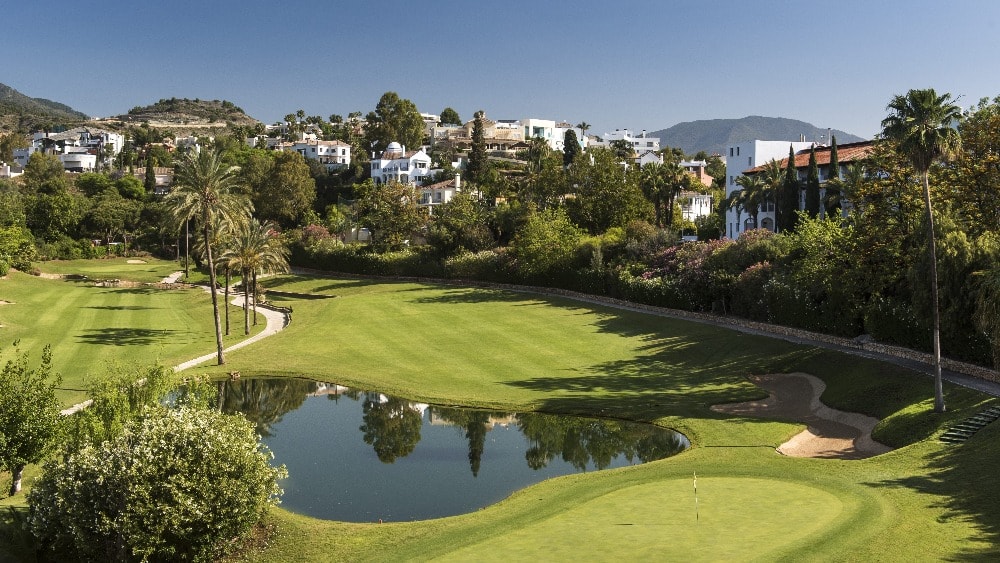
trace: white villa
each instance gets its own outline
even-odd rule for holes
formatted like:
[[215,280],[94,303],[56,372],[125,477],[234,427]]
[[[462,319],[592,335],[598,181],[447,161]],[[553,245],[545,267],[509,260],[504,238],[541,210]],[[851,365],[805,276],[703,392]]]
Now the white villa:
[[[797,171],[799,180],[803,185],[807,177],[811,149],[815,146],[818,173],[821,184],[826,182],[832,175],[830,168],[832,147],[805,141],[758,141],[751,141],[728,147],[726,159],[727,171],[726,193],[727,197],[741,188],[734,180],[742,174],[750,175],[762,172],[766,164],[772,160],[778,161],[783,170],[788,164],[789,145],[793,149],[794,157],[793,165]],[[873,146],[871,140],[838,145],[838,155],[839,173],[843,174],[846,165],[864,158],[869,154]],[[753,227],[750,217],[740,220],[745,214],[734,208],[726,213],[726,235],[731,238],[736,238],[744,231]],[[758,216],[758,227],[775,230],[775,207],[772,201],[760,209]],[[804,189],[799,191],[799,209],[805,209]],[[824,190],[821,186],[821,196]]]
[[[742,172],[767,163],[772,160],[780,161],[788,156],[790,145],[794,151],[806,149],[812,146],[813,142],[799,141],[773,141],[753,140],[740,143],[727,147],[725,155],[727,176],[726,187],[726,197],[729,198],[733,192],[743,189],[734,181],[740,176]],[[726,226],[725,235],[730,238],[738,238],[742,232],[752,228],[752,221],[748,218],[740,222],[736,209],[729,209],[726,214]],[[758,227],[774,230],[775,220],[775,204],[771,202],[761,208],[758,217]]]
[[395,181],[406,184],[420,184],[425,176],[430,173],[432,159],[422,148],[416,151],[406,152],[405,147],[396,142],[391,142],[383,153],[377,158],[373,158],[371,162],[371,177],[375,182],[380,184]]
[[660,149],[660,138],[648,137],[644,129],[639,136],[635,136],[627,129],[617,129],[613,132],[604,134],[599,141],[593,140],[587,141],[592,145],[597,146],[610,147],[612,142],[623,140],[631,144],[635,153],[641,155],[648,151],[658,152]]
[[349,166],[351,162],[351,145],[338,140],[327,141],[312,139],[305,139],[289,143],[283,143],[274,148],[281,150],[290,150],[302,154],[304,158],[316,160],[325,165],[326,169],[332,171]]
[[441,205],[449,202],[461,189],[461,182],[460,175],[456,173],[453,179],[440,182],[416,188],[420,195],[418,203],[419,207],[425,207],[430,215],[434,215],[434,208]]
[[16,164],[22,167],[26,166],[33,152],[41,151],[56,155],[63,164],[65,170],[73,172],[95,171],[99,157],[106,162],[113,158],[124,146],[124,135],[104,130],[80,127],[57,133],[35,132],[33,136],[31,145],[26,148],[15,149],[13,154]]
[[713,212],[711,195],[685,191],[680,193],[677,199],[681,209],[683,220],[694,222],[696,219],[710,215]]
[[562,151],[564,147],[564,141],[566,132],[571,129],[575,131],[578,141],[582,148],[586,149],[588,141],[581,130],[564,121],[560,122],[549,120],[529,118],[519,120],[519,122],[523,130],[523,137],[526,143],[536,138],[540,138],[546,141],[551,149],[555,150]]

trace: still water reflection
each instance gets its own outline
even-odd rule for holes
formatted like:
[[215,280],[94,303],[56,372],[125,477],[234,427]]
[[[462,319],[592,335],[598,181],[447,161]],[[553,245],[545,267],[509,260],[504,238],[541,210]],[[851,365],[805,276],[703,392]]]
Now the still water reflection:
[[287,465],[289,476],[283,483],[282,507],[310,516],[343,521],[396,521],[434,518],[470,512],[503,499],[519,489],[558,475],[624,466],[669,457],[689,446],[684,435],[650,425],[532,413],[508,413],[427,405],[381,394],[304,380],[279,378],[227,381],[220,395],[225,412],[242,412],[256,424],[264,442],[275,453],[275,463]]

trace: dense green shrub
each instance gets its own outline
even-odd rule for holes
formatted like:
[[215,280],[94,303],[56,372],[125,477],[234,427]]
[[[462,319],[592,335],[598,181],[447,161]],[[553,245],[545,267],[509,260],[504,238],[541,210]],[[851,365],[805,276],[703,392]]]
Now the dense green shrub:
[[730,302],[730,312],[735,315],[755,321],[762,322],[770,322],[771,318],[765,287],[772,277],[774,268],[770,262],[764,261],[749,267],[738,276],[733,284]]
[[463,252],[445,259],[444,268],[446,276],[454,279],[487,281],[497,283],[508,283],[512,281],[513,277],[511,270],[512,266],[509,256],[501,249],[476,252]]
[[271,503],[275,503],[281,492],[276,483],[284,474],[284,469],[269,466],[270,453],[260,445],[252,424],[241,416],[225,415],[214,411],[184,407],[176,410],[156,408],[126,425],[121,435],[97,446],[87,446],[45,466],[45,472],[29,494],[29,526],[41,546],[54,557],[79,560],[144,561],[210,561],[231,549],[235,541],[248,533]]
[[929,351],[931,343],[931,334],[929,325],[920,322],[915,313],[911,304],[900,300],[876,295],[868,303],[864,312],[864,327],[866,332],[878,341],[924,351]]

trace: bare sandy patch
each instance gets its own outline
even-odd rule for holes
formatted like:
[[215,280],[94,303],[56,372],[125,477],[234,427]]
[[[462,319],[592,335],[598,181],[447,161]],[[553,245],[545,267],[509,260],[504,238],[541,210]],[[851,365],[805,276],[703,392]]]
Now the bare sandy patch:
[[793,420],[807,425],[807,429],[778,447],[777,451],[786,456],[849,459],[861,459],[892,451],[889,447],[873,440],[870,434],[880,420],[861,414],[842,411],[828,407],[819,400],[826,387],[822,380],[805,373],[772,374],[749,377],[752,383],[771,393],[767,399],[742,403],[711,406],[713,411],[736,415],[783,420]]
[[8,301],[0,299],[0,306],[5,305],[10,305],[14,303],[9,301]]
[[128,265],[129,264],[146,264],[147,262],[143,260],[139,259],[131,259],[127,260]]

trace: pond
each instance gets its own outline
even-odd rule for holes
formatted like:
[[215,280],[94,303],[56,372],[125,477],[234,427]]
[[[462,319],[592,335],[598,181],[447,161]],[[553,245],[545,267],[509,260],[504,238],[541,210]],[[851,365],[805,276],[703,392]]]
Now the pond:
[[286,378],[229,380],[220,391],[224,412],[242,412],[256,424],[263,441],[275,455],[274,463],[286,465],[290,476],[282,482],[282,506],[290,511],[323,519],[358,522],[423,520],[471,512],[499,501],[519,489],[556,476],[641,463],[674,455],[690,445],[684,435],[652,425],[531,413],[511,413],[427,405],[370,391],[353,390],[333,384]]

